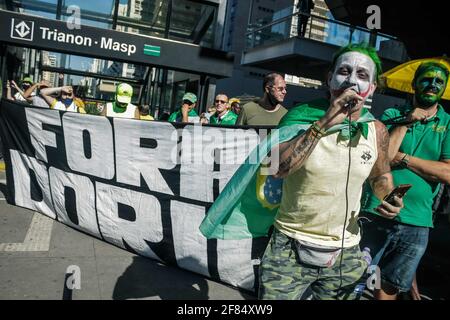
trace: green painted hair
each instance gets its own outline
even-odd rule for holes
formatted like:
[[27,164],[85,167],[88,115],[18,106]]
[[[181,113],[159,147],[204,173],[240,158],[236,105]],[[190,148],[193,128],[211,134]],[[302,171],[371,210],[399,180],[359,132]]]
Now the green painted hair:
[[331,70],[334,70],[338,58],[342,55],[348,52],[358,52],[363,54],[367,56],[374,62],[376,69],[375,81],[379,84],[379,78],[382,73],[382,66],[381,61],[377,53],[375,48],[371,46],[366,43],[359,43],[357,44],[349,44],[345,46],[340,48],[333,56]]
[[448,82],[449,74],[450,73],[446,66],[440,63],[436,62],[424,62],[426,63],[422,63],[417,69],[414,75],[413,84],[414,84],[418,76],[423,73],[429,70],[429,69],[433,69],[437,68],[442,70],[444,73],[447,79],[447,83]]

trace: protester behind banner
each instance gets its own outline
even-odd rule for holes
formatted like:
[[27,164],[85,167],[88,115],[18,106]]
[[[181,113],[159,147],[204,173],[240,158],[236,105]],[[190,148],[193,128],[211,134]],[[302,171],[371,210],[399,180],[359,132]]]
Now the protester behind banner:
[[115,98],[113,102],[108,102],[102,113],[104,115],[110,117],[124,118],[135,119],[140,119],[139,108],[131,103],[133,94],[133,90],[132,86],[126,83],[119,83],[116,88]]
[[[31,77],[26,77],[22,79],[21,83],[21,87],[18,86],[14,80],[10,80],[10,84],[16,91],[16,92],[13,96],[14,100],[17,101],[21,102],[25,102],[27,101],[25,97],[24,96],[24,92],[33,85],[33,81],[32,81]],[[34,95],[34,94],[35,93],[31,94]]]
[[279,121],[287,112],[287,111],[281,104],[284,100],[286,93],[286,83],[282,75],[275,73],[270,73],[265,76],[262,87],[264,92],[263,97],[257,101],[249,102],[243,106],[236,123],[238,125],[278,125]]
[[216,112],[211,116],[210,121],[211,125],[212,124],[231,125],[235,125],[235,124],[237,120],[238,116],[231,111],[230,108],[228,101],[228,97],[224,94],[218,94],[215,99],[215,104]]
[[30,87],[24,92],[23,96],[27,101],[28,102],[34,106],[45,108],[49,108],[49,104],[45,101],[45,99],[41,97],[41,90],[45,89],[46,88],[51,88],[50,82],[46,80],[43,80],[39,82],[34,84]]
[[140,120],[144,120],[151,121],[155,119],[148,113],[150,113],[150,109],[149,105],[140,105],[139,108]]
[[[85,113],[84,108],[84,102],[79,99],[75,96],[74,91],[72,86],[61,86],[63,87],[49,88],[45,88],[40,91],[41,96],[43,97],[50,107],[52,109],[73,112]],[[56,95],[56,98],[53,96]]]
[[183,95],[182,102],[180,109],[176,111],[171,114],[168,120],[169,122],[186,123],[188,122],[193,123],[200,123],[200,118],[195,109],[197,101],[197,96],[192,93],[188,92]]
[[241,111],[240,100],[236,98],[231,98],[229,101],[231,108],[232,111],[237,115],[239,115]]

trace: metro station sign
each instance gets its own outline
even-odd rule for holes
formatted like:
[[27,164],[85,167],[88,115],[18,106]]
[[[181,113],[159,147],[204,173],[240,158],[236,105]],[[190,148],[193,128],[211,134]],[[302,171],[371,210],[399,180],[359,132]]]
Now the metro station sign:
[[65,22],[37,17],[9,11],[0,10],[0,30],[10,30],[0,33],[0,42],[39,49],[110,60],[167,68],[191,73],[211,75],[219,78],[232,76],[233,62],[231,58],[226,58],[223,52],[204,48],[197,45],[183,42],[104,29],[87,26],[83,26],[79,29],[69,29]]

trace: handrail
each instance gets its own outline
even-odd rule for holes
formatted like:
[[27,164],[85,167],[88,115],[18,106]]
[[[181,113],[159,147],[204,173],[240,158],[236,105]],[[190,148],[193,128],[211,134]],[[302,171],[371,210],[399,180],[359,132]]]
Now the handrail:
[[[369,29],[349,24],[349,23],[322,17],[317,15],[302,13],[304,12],[297,11],[287,16],[280,18],[269,23],[263,26],[253,29],[245,34],[247,36],[251,35],[256,32],[263,30],[267,28],[281,23],[295,16],[301,15],[303,16],[310,17],[321,20],[340,25],[356,30],[363,31],[363,32],[372,33],[373,31]],[[377,35],[393,40],[398,40],[397,37],[390,35],[382,33],[377,33]]]

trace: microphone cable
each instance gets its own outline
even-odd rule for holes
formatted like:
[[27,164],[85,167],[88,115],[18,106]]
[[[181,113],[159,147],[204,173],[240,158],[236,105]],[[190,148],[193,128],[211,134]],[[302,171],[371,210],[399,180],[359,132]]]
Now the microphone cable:
[[349,136],[349,142],[348,163],[348,167],[346,181],[345,195],[346,201],[345,219],[342,234],[341,249],[340,266],[339,264],[340,283],[339,287],[337,291],[341,290],[343,282],[342,270],[342,266],[344,251],[344,241],[346,224],[348,215],[349,203],[349,198],[348,191],[350,175],[351,165],[351,146],[352,142],[351,129],[351,114],[349,111],[349,120],[348,124]]

